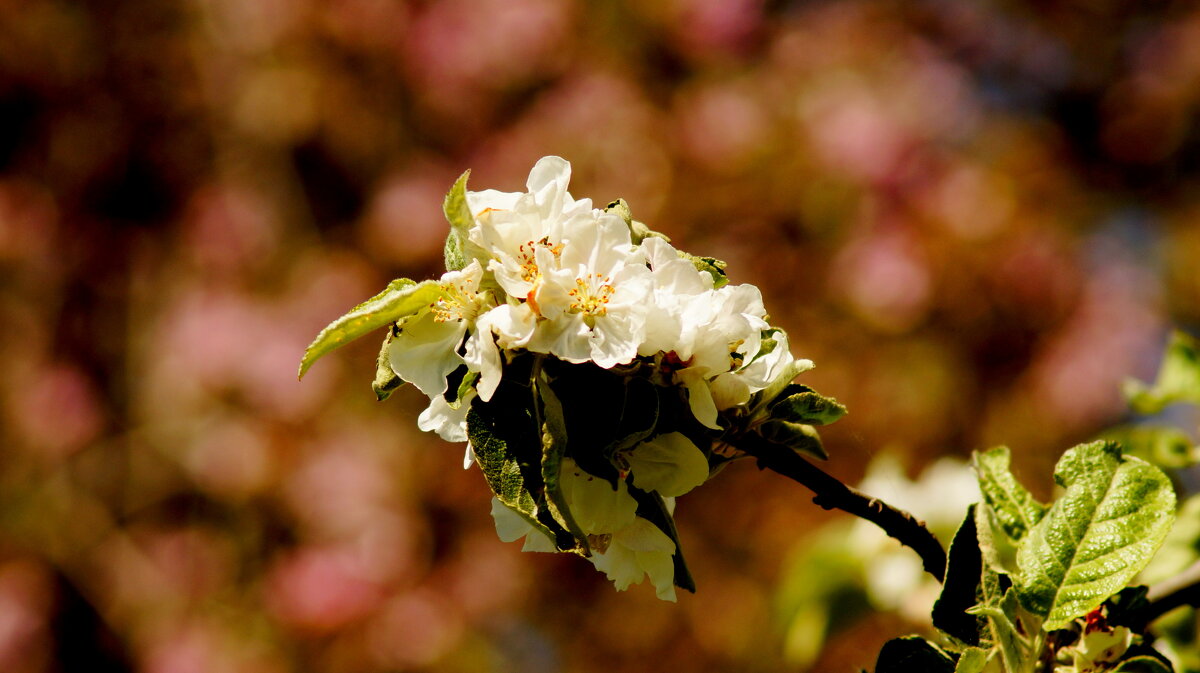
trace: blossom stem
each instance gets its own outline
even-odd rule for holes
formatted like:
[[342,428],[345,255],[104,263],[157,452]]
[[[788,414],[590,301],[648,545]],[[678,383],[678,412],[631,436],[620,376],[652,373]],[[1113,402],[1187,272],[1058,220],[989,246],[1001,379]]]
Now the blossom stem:
[[922,561],[924,570],[939,581],[943,581],[947,560],[946,552],[937,538],[924,524],[910,513],[896,508],[849,486],[810,463],[790,448],[773,443],[750,431],[732,442],[737,448],[757,459],[760,469],[770,469],[797,482],[813,491],[815,495],[813,502],[827,510],[839,509],[877,525],[888,535],[916,552]]

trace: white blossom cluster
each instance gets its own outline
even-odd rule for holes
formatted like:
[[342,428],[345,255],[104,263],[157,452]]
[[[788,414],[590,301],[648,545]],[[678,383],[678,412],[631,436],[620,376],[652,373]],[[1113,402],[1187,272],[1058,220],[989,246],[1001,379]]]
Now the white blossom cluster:
[[[473,396],[489,402],[500,384],[506,363],[521,352],[544,354],[572,364],[591,362],[604,370],[641,360],[666,359],[668,384],[680,387],[697,422],[718,432],[718,413],[742,405],[783,373],[798,373],[812,364],[792,359],[783,331],[769,331],[774,344],[764,349],[764,333],[770,328],[759,290],[751,285],[715,286],[713,274],[702,270],[663,239],[652,235],[636,242],[629,223],[617,214],[593,207],[590,199],[574,199],[567,190],[571,170],[568,161],[546,156],[531,169],[525,193],[465,192],[472,222],[466,237],[466,266],[441,276],[441,297],[403,322],[387,353],[395,375],[419,388],[431,400],[418,425],[450,441],[467,441],[467,416]],[[622,589],[648,575],[660,598],[674,600],[672,559],[676,544],[655,525],[636,515],[636,504],[621,480],[614,489],[609,481],[592,476],[567,457],[560,476],[563,493],[576,522],[592,543],[590,560]],[[680,432],[652,436],[624,454],[623,478],[630,475],[641,490],[655,492],[670,502],[708,479],[707,456]],[[554,542],[497,499],[492,509],[500,536],[508,542],[525,536],[525,550],[555,551]],[[453,403],[447,401],[448,375],[464,366],[478,377]],[[468,445],[466,464],[472,463],[472,448]]]

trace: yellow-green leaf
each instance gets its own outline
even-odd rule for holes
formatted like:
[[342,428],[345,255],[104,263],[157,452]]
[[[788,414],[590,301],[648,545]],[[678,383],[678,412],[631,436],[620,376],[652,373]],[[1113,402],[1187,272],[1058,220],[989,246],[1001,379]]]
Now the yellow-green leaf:
[[419,283],[406,279],[391,281],[385,290],[355,307],[323,329],[305,351],[299,369],[298,378],[302,378],[315,361],[326,354],[374,330],[412,315],[435,302],[444,292],[438,281],[426,281]]

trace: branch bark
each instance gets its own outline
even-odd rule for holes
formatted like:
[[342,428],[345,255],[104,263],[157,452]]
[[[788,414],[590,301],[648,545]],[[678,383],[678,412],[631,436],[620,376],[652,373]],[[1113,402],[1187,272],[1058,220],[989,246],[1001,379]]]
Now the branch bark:
[[919,520],[911,514],[854,489],[810,463],[790,448],[775,444],[753,433],[747,433],[732,443],[740,450],[757,459],[760,467],[772,470],[795,481],[808,488],[815,494],[813,502],[827,510],[838,509],[868,521],[878,526],[888,535],[916,552],[922,561],[924,570],[939,581],[943,581],[947,562],[946,552],[936,536]]
[[1186,605],[1200,608],[1200,561],[1196,561],[1181,573],[1150,587],[1146,597],[1149,603],[1141,612],[1139,616],[1143,624],[1147,625],[1174,609]]

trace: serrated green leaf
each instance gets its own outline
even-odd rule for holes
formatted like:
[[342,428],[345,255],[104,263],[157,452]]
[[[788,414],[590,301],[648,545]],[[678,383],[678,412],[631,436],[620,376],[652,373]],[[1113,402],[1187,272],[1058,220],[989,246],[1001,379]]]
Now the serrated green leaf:
[[1179,402],[1200,403],[1200,340],[1176,329],[1172,334],[1154,384],[1151,388],[1141,382],[1130,379],[1125,382],[1124,392],[1134,410],[1143,414],[1156,414],[1168,405]]
[[818,433],[814,427],[810,425],[790,422],[785,420],[770,420],[760,425],[758,431],[763,437],[774,443],[786,446],[799,453],[824,460],[828,459],[828,455],[824,449]]
[[987,666],[991,658],[996,652],[995,648],[990,649],[986,649],[978,647],[967,647],[960,655],[955,668],[955,673],[982,673]]
[[302,378],[315,361],[326,354],[374,330],[412,315],[436,301],[444,292],[438,281],[429,280],[419,283],[406,279],[398,279],[391,282],[383,291],[355,307],[323,329],[305,351],[299,369],[298,378]]
[[1022,540],[1018,553],[1020,572],[1016,588],[1023,607],[1044,619],[1046,630],[1061,628],[1100,605],[1107,598],[1117,593],[1147,564],[1169,531],[1174,516],[1175,498],[1169,479],[1157,468],[1137,458],[1122,456],[1119,446],[1105,441],[1080,445],[1067,451],[1055,467],[1055,481],[1067,490]]
[[881,649],[876,664],[875,673],[914,673],[918,671],[925,673],[955,673],[955,662],[946,652],[932,643],[918,636],[908,636],[889,640]]
[[1009,469],[1010,461],[1010,453],[1008,447],[997,447],[981,453],[977,452],[973,455],[974,466],[978,475],[980,488],[986,502],[990,507],[1008,535],[1014,540],[1020,540],[1044,515],[1046,507],[1035,500],[1031,494],[1014,478]]
[[574,538],[577,546],[584,556],[590,556],[591,552],[587,537],[572,515],[562,490],[561,479],[561,470],[562,462],[568,447],[568,437],[561,403],[549,385],[538,385],[537,389],[542,407],[542,442],[543,450],[541,462],[542,479],[545,485],[546,500],[552,515]]
[[376,395],[378,401],[385,401],[397,389],[406,383],[396,375],[390,364],[389,352],[391,343],[397,332],[394,327],[388,329],[382,344],[377,360],[377,369],[375,378],[372,384],[372,388]]
[[953,539],[949,550],[946,574],[942,589],[932,611],[932,622],[935,627],[970,646],[977,646],[980,642],[980,631],[986,628],[986,621],[975,615],[970,615],[966,611],[980,602],[982,598],[981,584],[984,568],[975,522],[975,510],[977,506],[973,504],[969,507],[966,515]]
[[847,413],[846,407],[832,398],[825,397],[805,386],[791,384],[776,400],[769,405],[771,418],[809,425],[827,425],[837,421]]
[[471,170],[467,170],[457,179],[444,199],[443,212],[450,226],[450,231],[444,246],[444,258],[447,271],[455,271],[466,267],[469,262],[466,250],[468,233],[474,221],[466,196],[466,185]]
[[543,507],[542,446],[532,416],[527,406],[512,403],[514,395],[512,390],[505,391],[508,395],[501,395],[499,390],[491,405],[475,398],[467,415],[467,433],[476,461],[479,465],[491,490],[499,501],[524,518],[536,529],[547,535],[560,550],[574,547],[573,536],[554,520],[547,507]]

